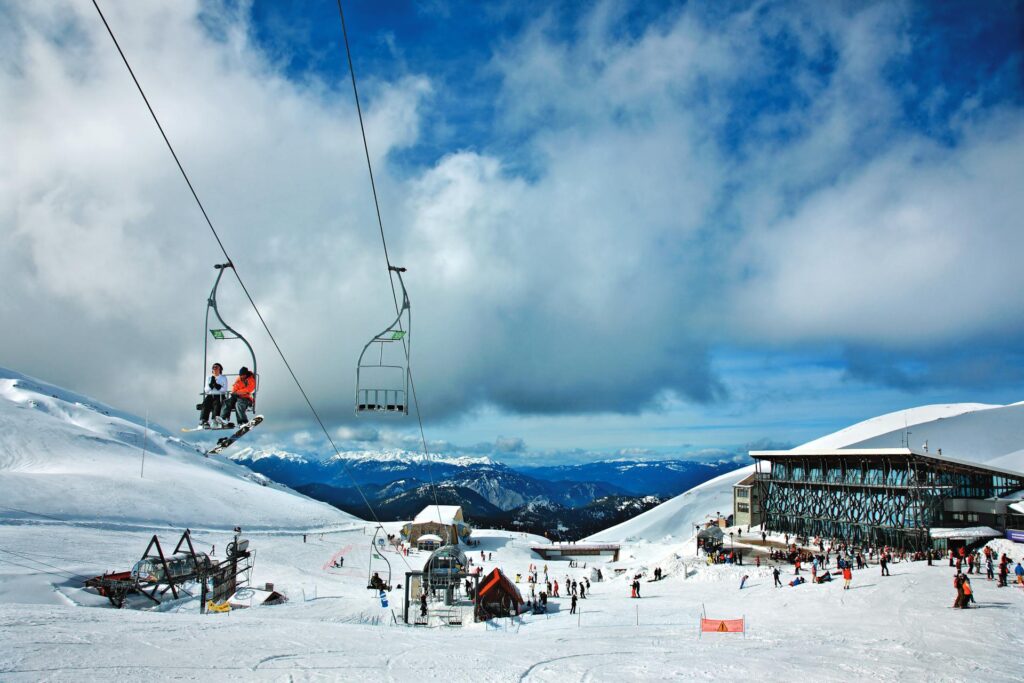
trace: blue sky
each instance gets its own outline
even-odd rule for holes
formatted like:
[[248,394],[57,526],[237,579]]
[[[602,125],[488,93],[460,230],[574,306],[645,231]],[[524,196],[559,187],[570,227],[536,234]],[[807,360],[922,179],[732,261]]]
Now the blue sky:
[[[733,453],[752,443],[793,444],[890,410],[936,402],[1010,402],[1022,398],[1023,276],[1016,257],[1024,243],[1023,3],[539,3],[349,2],[345,9],[392,257],[406,267],[414,311],[414,366],[429,437],[436,448],[526,459]],[[389,297],[335,5],[331,2],[109,2],[102,4],[242,272],[321,411],[345,446],[416,447],[411,422],[361,423],[350,412],[354,358],[388,312]],[[171,162],[90,6],[7,7],[0,94],[18,106],[0,125],[17,143],[0,215],[11,293],[1,305],[3,364],[126,407],[147,408],[167,424],[190,422],[202,351],[196,332],[216,255]],[[253,339],[263,364],[264,445],[319,450],[304,405],[237,292],[226,289],[222,306]]]

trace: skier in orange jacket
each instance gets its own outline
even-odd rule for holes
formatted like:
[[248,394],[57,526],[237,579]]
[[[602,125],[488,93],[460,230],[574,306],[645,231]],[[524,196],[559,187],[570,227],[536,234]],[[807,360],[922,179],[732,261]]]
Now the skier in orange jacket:
[[[244,365],[239,371],[238,376],[232,387],[231,394],[225,401],[220,416],[222,422],[228,419],[233,409],[235,412],[238,426],[248,422],[246,411],[253,407],[254,402],[253,397],[256,390],[256,381],[254,375]],[[230,428],[236,424],[229,422],[225,425]]]

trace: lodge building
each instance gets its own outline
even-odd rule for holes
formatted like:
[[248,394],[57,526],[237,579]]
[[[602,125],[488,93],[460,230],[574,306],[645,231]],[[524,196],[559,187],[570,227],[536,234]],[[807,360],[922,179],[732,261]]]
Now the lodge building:
[[750,451],[756,463],[756,472],[734,486],[734,523],[762,524],[765,530],[799,536],[839,539],[856,545],[888,545],[909,550],[945,549],[949,538],[959,538],[951,529],[987,529],[988,538],[1007,533],[1022,520],[1016,510],[1019,499],[1010,495],[1024,490],[1024,474],[907,448],[837,449]]

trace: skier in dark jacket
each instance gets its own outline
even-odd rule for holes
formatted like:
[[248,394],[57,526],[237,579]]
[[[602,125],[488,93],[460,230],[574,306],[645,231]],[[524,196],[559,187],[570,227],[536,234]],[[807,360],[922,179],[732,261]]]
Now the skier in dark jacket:
[[201,413],[199,426],[204,429],[209,429],[211,416],[219,419],[222,402],[227,392],[227,379],[223,374],[223,366],[219,363],[214,363],[211,368],[211,372],[200,408]]
[[576,595],[572,595],[571,600],[571,607],[570,614],[575,614],[577,609],[577,597]]
[[774,566],[773,569],[774,587],[782,587],[782,583],[780,579],[780,572],[778,566]]

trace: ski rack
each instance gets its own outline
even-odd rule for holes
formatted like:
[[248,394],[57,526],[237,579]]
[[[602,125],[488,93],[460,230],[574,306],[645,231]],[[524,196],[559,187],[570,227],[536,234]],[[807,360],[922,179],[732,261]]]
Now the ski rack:
[[[394,321],[365,345],[357,361],[355,396],[355,415],[375,413],[408,415],[409,407],[411,320],[411,306],[402,275],[407,269],[389,265],[389,271],[397,274],[402,296],[402,304]],[[396,354],[392,346],[396,342],[400,343],[401,351],[397,360],[392,359]],[[386,348],[388,352],[385,359]]]

